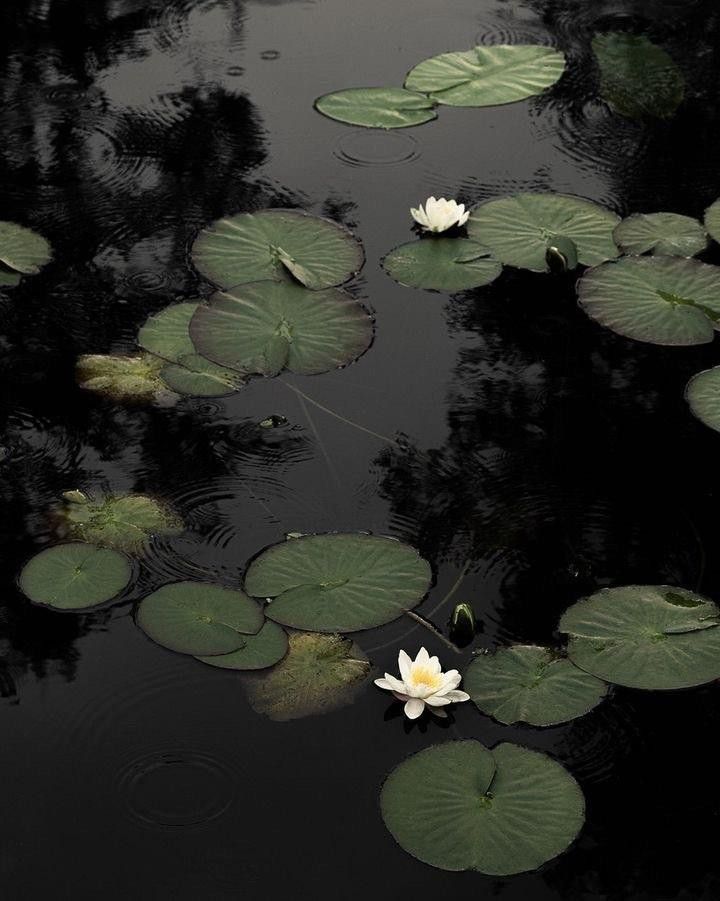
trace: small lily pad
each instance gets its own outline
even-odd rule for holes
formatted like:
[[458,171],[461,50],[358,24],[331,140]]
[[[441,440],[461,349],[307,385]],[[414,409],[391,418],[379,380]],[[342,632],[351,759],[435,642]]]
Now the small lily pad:
[[62,516],[72,537],[97,545],[132,552],[141,551],[152,535],[171,535],[181,533],[183,526],[181,518],[165,505],[148,496],[140,495],[131,495],[94,500],[77,491],[65,496],[67,501]]
[[242,644],[235,652],[213,656],[197,656],[200,661],[219,668],[238,670],[257,670],[271,667],[280,661],[288,653],[288,636],[280,626],[268,620],[256,635],[242,635]]
[[406,286],[446,292],[457,292],[485,285],[495,280],[502,271],[502,266],[493,256],[491,251],[471,240],[460,238],[429,238],[398,246],[383,259],[383,266],[390,277]]
[[179,394],[200,397],[220,397],[237,392],[246,384],[246,378],[243,374],[219,365],[198,354],[189,354],[180,358],[177,364],[167,364],[161,371],[161,377],[168,387]]
[[266,610],[267,617],[283,625],[319,632],[349,632],[375,627],[394,620],[419,603],[428,590],[431,579],[430,565],[413,548],[393,539],[361,534],[333,533],[305,536],[280,543],[266,550],[250,564],[245,579],[245,589],[252,597],[273,598]]
[[82,610],[102,604],[117,596],[130,582],[132,575],[132,566],[124,555],[113,550],[78,542],[73,542],[52,547],[40,552],[26,564],[19,576],[19,588],[32,602],[61,610]]
[[52,257],[52,248],[46,239],[32,230],[12,222],[0,221],[0,264],[13,272],[28,275],[33,275],[39,273],[42,267],[48,263]]
[[156,401],[170,403],[178,398],[161,378],[161,370],[165,364],[163,360],[150,354],[144,353],[132,356],[120,355],[82,355],[77,362],[76,371],[78,382],[82,388],[105,395],[116,401]]
[[696,593],[670,586],[627,586],[602,590],[580,601],[567,610],[560,621],[559,630],[569,636],[568,655],[578,667],[608,682],[635,688],[661,690],[677,689],[703,684],[720,678],[720,612],[714,603]]
[[522,722],[537,726],[548,726],[569,721],[586,713],[602,701],[608,688],[606,683],[576,667],[571,661],[544,647],[517,645],[476,657],[465,672],[463,679],[464,688],[481,711],[506,724]]
[[22,276],[18,273],[13,272],[0,269],[0,288],[7,287],[15,287],[20,283]]
[[138,607],[137,624],[153,641],[175,651],[196,656],[209,656],[229,654],[245,646],[245,635],[258,633],[265,620],[260,606],[241,591],[214,584],[201,582],[178,582],[164,586],[146,597]]
[[533,870],[565,851],[577,836],[584,822],[584,796],[574,778],[559,764],[544,754],[509,744],[502,744],[490,751],[476,740],[462,740],[429,747],[407,759],[392,772],[383,786],[380,799],[381,812],[386,826],[401,847],[416,858],[434,867],[452,871],[474,870],[488,875],[503,876]]
[[710,235],[715,241],[720,242],[720,199],[718,199],[706,209],[704,216],[704,221],[705,227]]
[[324,115],[334,120],[354,125],[373,128],[393,129],[419,125],[437,118],[434,103],[424,94],[400,88],[371,87],[346,89],[321,96],[315,102],[315,108]]
[[720,366],[696,374],[687,384],[685,397],[693,414],[708,427],[720,432]]
[[660,212],[649,214],[634,214],[623,220],[614,230],[614,240],[624,254],[651,254],[686,257],[692,257],[705,250],[708,244],[708,237],[701,223],[690,217],[673,213]]

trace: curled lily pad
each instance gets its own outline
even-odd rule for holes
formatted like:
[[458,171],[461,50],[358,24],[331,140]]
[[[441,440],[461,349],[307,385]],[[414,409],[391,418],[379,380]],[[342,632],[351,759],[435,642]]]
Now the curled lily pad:
[[408,243],[394,249],[383,259],[383,266],[391,278],[403,285],[437,291],[454,292],[466,290],[488,284],[498,277],[503,267],[493,256],[491,251],[471,240],[460,238],[429,238]]
[[464,688],[481,711],[506,724],[522,722],[537,726],[548,726],[568,721],[583,715],[602,701],[608,688],[606,683],[575,666],[571,661],[544,647],[517,645],[476,657],[465,672],[463,679]]
[[163,360],[150,354],[144,353],[132,356],[120,355],[84,355],[78,358],[76,370],[78,382],[82,388],[106,395],[116,401],[156,401],[168,404],[177,400],[177,395],[172,392],[161,377],[161,370],[165,364]]
[[660,212],[649,214],[634,214],[621,221],[614,231],[614,240],[625,254],[653,254],[686,257],[691,257],[703,251],[708,246],[708,237],[701,223],[690,217],[673,213]]
[[659,257],[629,257],[602,265],[585,273],[578,283],[579,304],[592,319],[620,334],[633,339],[657,344],[681,346],[707,343],[713,340],[715,326],[720,318],[720,268],[690,259]]
[[9,271],[8,276],[17,273],[24,275],[33,275],[39,273],[42,267],[47,264],[52,257],[52,249],[47,240],[32,230],[12,222],[0,221],[0,265]]
[[343,284],[358,272],[364,262],[364,253],[357,239],[345,228],[334,222],[295,210],[270,209],[254,213],[244,213],[219,220],[201,232],[192,248],[192,258],[197,270],[223,289],[262,280],[292,277],[311,290],[319,290]]
[[20,590],[33,602],[61,610],[83,610],[109,601],[121,592],[131,582],[132,568],[128,558],[116,551],[79,542],[73,542],[49,548],[39,553],[26,564],[19,577]]
[[220,365],[242,372],[273,376],[285,369],[302,374],[315,374],[348,364],[362,354],[371,343],[373,331],[372,320],[361,305],[339,290],[310,291],[299,285],[286,282],[265,281],[236,287],[232,292],[219,292],[212,296],[209,306],[200,306],[191,321],[190,334],[199,353]]
[[248,676],[245,683],[251,705],[257,712],[277,721],[286,721],[312,715],[324,714],[351,703],[362,689],[367,686],[372,670],[370,662],[361,650],[350,640],[337,635],[327,635],[301,632],[290,635],[288,655],[272,669]]
[[97,545],[132,552],[140,551],[152,535],[176,535],[184,528],[181,519],[170,508],[150,497],[142,495],[131,495],[94,500],[79,492],[70,492],[64,496],[67,502],[62,512],[62,518],[72,537]]
[[270,667],[279,662],[288,653],[288,636],[280,626],[268,620],[255,635],[241,635],[242,643],[237,650],[230,653],[211,656],[197,656],[200,661],[219,668],[238,670],[257,670]]
[[720,242],[720,198],[707,208],[704,215],[704,221],[705,227],[712,238],[716,241]]
[[399,845],[410,854],[431,866],[450,871],[474,870],[490,875],[503,876],[535,869],[565,851],[577,836],[584,822],[584,798],[578,784],[562,766],[543,754],[510,744],[501,744],[491,751],[475,740],[462,740],[429,747],[401,763],[386,780],[380,796],[381,811],[385,824]]
[[547,256],[549,242],[557,245],[560,238],[571,240],[576,248],[577,260],[585,266],[593,266],[618,256],[619,252],[613,240],[613,230],[620,220],[614,213],[586,200],[568,195],[523,193],[488,201],[473,209],[467,224],[469,237],[490,248],[501,263],[535,271],[549,271]]
[[286,626],[320,632],[348,632],[375,627],[394,620],[419,603],[429,588],[431,577],[430,566],[414,549],[394,539],[360,534],[332,533],[299,537],[270,547],[252,562],[246,574],[245,589],[252,596],[273,599],[266,610],[268,617]]
[[720,366],[696,374],[688,383],[686,389],[686,399],[693,414],[703,423],[716,431],[720,431]]
[[522,100],[538,94],[556,82],[564,72],[565,58],[561,52],[541,45],[496,45],[492,46],[477,46],[470,51],[446,53],[424,60],[409,71],[405,81],[405,88],[428,94],[432,100],[445,105],[480,107],[504,104]]
[[366,127],[387,129],[402,128],[421,124],[436,119],[435,105],[426,95],[401,88],[370,87],[346,89],[321,96],[315,102],[315,108],[325,116],[341,122]]
[[560,621],[559,630],[569,636],[568,655],[578,667],[608,682],[640,689],[678,689],[702,684],[720,678],[720,612],[714,603],[696,593],[670,586],[628,586],[602,590],[580,601],[567,610]]

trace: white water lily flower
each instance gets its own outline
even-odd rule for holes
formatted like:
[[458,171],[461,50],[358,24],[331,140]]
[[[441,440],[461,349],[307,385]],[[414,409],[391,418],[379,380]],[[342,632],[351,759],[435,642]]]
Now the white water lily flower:
[[430,197],[426,200],[424,209],[421,203],[418,208],[411,208],[411,214],[414,220],[426,231],[437,233],[441,233],[456,225],[461,227],[468,220],[470,212],[465,210],[464,204],[458,204],[454,199],[450,199]]
[[404,650],[400,651],[398,661],[401,679],[397,679],[388,673],[382,678],[375,680],[375,685],[382,689],[391,691],[397,699],[405,702],[404,713],[410,719],[417,719],[423,712],[426,705],[437,715],[441,717],[447,715],[440,708],[450,704],[469,700],[470,696],[465,692],[457,689],[462,677],[456,669],[443,673],[438,657],[430,657],[427,650],[422,646],[414,661]]

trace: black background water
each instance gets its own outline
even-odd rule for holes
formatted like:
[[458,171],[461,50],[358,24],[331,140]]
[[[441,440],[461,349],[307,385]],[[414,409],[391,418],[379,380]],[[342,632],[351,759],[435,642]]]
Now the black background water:
[[[600,585],[670,582],[720,598],[715,478],[719,438],[692,419],[681,396],[688,376],[720,361],[717,348],[665,349],[626,341],[590,323],[575,306],[572,280],[508,271],[492,286],[452,298],[399,287],[382,274],[378,259],[410,236],[408,208],[434,192],[471,202],[518,190],[568,190],[624,213],[665,209],[697,216],[720,194],[719,17],[711,3],[458,0],[244,2],[230,0],[4,0],[0,9],[0,217],[33,226],[51,239],[57,256],[43,273],[0,295],[2,430],[0,435],[2,684],[0,876],[3,899],[208,899],[460,897],[518,899],[713,899],[718,897],[717,687],[661,695],[617,690],[608,702],[575,723],[546,730],[501,727],[464,704],[450,723],[407,726],[373,687],[336,714],[278,725],[250,710],[236,674],[212,670],[152,645],[132,623],[132,603],[153,585],[179,578],[239,579],[249,557],[290,530],[368,529],[414,542],[433,563],[437,581],[423,609],[431,610],[466,567],[456,599],[472,601],[484,625],[476,646],[490,648],[513,641],[552,642],[560,612]],[[173,409],[119,405],[75,387],[73,368],[77,354],[132,350],[138,325],[169,302],[211,293],[187,261],[188,246],[198,229],[221,214],[269,206],[299,206],[344,221],[362,237],[369,260],[352,290],[377,314],[377,338],[367,355],[345,371],[290,381],[318,402],[398,442],[383,442],[337,421],[275,381],[258,381],[229,400],[186,400]],[[384,775],[410,752],[456,736],[520,743],[552,753],[576,775],[588,798],[587,824],[574,848],[539,872],[503,880],[429,869],[398,849],[381,823],[376,799]],[[140,585],[125,602],[89,616],[61,615],[31,607],[14,588],[18,568],[38,549],[55,541],[46,513],[63,489],[149,492],[172,503],[188,522],[184,535],[152,545]],[[329,90],[364,84],[399,84],[415,61],[476,42],[553,43],[571,59],[565,79],[542,98],[495,109],[442,109],[436,123],[386,135],[342,126],[312,112],[312,99]],[[609,27],[644,33],[671,52],[688,79],[685,104],[668,122],[637,123],[616,117],[599,101],[589,45],[593,32]],[[394,669],[397,650],[427,644],[449,667],[465,664],[423,630],[403,621],[359,639],[380,669]],[[287,416],[288,425],[267,432],[256,424],[271,413]],[[443,628],[450,606],[431,616]]]

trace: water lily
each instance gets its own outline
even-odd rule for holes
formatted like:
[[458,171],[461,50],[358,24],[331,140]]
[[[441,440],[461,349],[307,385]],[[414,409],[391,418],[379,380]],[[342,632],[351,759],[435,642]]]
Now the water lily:
[[376,679],[375,683],[379,688],[391,691],[397,699],[405,702],[404,713],[410,720],[419,718],[427,705],[434,714],[443,717],[447,714],[441,708],[450,704],[469,700],[470,695],[457,689],[462,677],[456,669],[443,673],[438,657],[430,657],[428,651],[422,646],[414,661],[403,649],[399,654],[398,660],[400,680],[386,672],[384,678]]
[[458,204],[454,199],[450,199],[430,197],[426,200],[424,208],[421,203],[418,208],[411,208],[411,214],[414,220],[426,231],[437,233],[441,233],[456,225],[463,226],[469,217],[469,211],[465,211],[464,204]]

